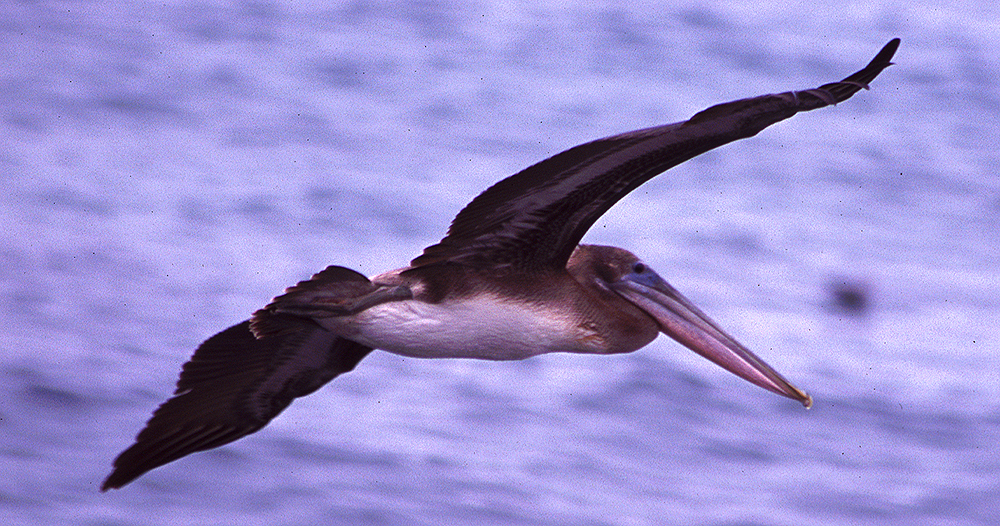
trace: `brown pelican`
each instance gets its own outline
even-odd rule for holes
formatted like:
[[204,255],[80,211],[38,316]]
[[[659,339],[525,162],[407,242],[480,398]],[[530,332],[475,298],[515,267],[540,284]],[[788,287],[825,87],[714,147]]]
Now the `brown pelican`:
[[576,146],[504,179],[479,195],[456,216],[446,236],[404,267],[369,278],[345,267],[332,266],[288,289],[249,319],[208,338],[182,368],[174,396],[160,406],[131,446],[119,455],[101,489],[119,488],[152,469],[198,451],[218,447],[261,429],[296,398],[312,393],[338,375],[350,371],[374,348],[410,357],[515,360],[552,352],[604,354],[632,352],[648,344],[661,332],[751,383],[811,406],[811,399],[733,338],[632,253],[619,248],[578,244],[587,231],[612,205],[651,178],[688,159],[732,141],[753,136],[765,128],[799,112],[824,107],[850,98],[889,66],[900,41],[893,38],[862,71],[814,89],[759,96],[713,106],[682,122],[629,132]]

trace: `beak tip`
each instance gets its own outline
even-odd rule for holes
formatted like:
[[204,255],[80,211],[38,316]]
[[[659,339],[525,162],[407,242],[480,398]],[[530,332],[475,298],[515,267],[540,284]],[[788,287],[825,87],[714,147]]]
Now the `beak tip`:
[[802,392],[803,398],[800,400],[803,405],[807,410],[812,408],[813,404],[813,400],[811,396],[803,392],[803,394]]

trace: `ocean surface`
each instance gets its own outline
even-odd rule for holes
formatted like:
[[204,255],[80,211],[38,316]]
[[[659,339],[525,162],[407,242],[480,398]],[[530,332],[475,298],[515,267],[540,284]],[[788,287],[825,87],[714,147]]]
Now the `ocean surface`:
[[[1000,9],[997,3],[947,0],[816,2],[697,2],[221,1],[0,1],[0,517],[8,525],[315,524],[414,525],[990,525],[1000,523],[1000,149]],[[194,455],[149,473],[120,491],[97,491],[115,456],[128,445],[156,406],[171,394],[180,366],[203,339],[246,317],[288,286],[333,263],[373,274],[402,265],[441,238],[455,212],[487,186],[543,158],[589,139],[684,119],[712,104],[758,94],[815,87],[858,70],[893,36],[903,40],[893,66],[847,103],[801,115],[671,170],[635,191],[596,224],[584,241],[622,246],[637,253],[729,331],[815,398],[812,411],[742,381],[664,337],[634,354],[608,357],[549,355],[520,362],[409,359],[378,352],[313,396],[299,400],[265,429],[228,447]]]

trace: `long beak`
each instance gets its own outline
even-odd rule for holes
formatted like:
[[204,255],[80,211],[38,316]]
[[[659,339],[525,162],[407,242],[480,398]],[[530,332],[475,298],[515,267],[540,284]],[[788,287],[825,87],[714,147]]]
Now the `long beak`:
[[812,399],[808,394],[794,386],[761,359],[731,337],[705,314],[664,280],[651,271],[640,275],[632,274],[611,285],[612,289],[655,319],[664,333],[695,352],[742,378],[761,387],[800,402],[807,408],[811,407]]

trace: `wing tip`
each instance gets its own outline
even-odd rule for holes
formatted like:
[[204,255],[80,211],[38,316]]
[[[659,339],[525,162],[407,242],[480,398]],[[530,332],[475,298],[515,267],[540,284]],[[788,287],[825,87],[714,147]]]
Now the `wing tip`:
[[155,467],[151,467],[148,469],[136,469],[138,468],[125,469],[122,467],[115,467],[109,475],[104,480],[99,489],[102,494],[110,490],[118,490],[129,484],[137,479],[141,476]]
[[807,109],[814,109],[818,107],[833,105],[851,98],[854,94],[862,90],[870,90],[870,82],[876,78],[882,71],[894,64],[891,60],[895,54],[901,42],[900,38],[895,37],[885,44],[872,60],[863,68],[839,81],[825,84],[817,88],[791,93],[798,102],[798,95],[810,95],[819,101],[810,101]]
[[873,60],[873,62],[879,61],[888,62],[887,66],[893,63],[889,62],[894,55],[901,43],[901,39],[898,37],[894,37],[886,44]]
[[[850,77],[845,78],[842,82],[847,83],[856,82],[862,85],[866,89],[868,89],[867,84],[884,69],[895,64],[892,60],[901,43],[900,37],[894,37],[883,47],[869,63],[866,67]],[[867,82],[851,78],[856,75],[860,76],[863,72],[871,75]]]
[[105,479],[99,489],[99,491],[103,493],[113,489],[119,489],[135,478],[130,479],[126,479],[120,474],[118,470],[113,470]]
[[223,424],[195,425],[176,427],[171,430],[163,426],[156,414],[138,436],[135,443],[118,455],[113,464],[113,469],[101,485],[100,491],[105,492],[110,489],[119,489],[152,470],[173,462],[194,453],[216,448],[228,444],[260,429],[266,424],[243,426]]

